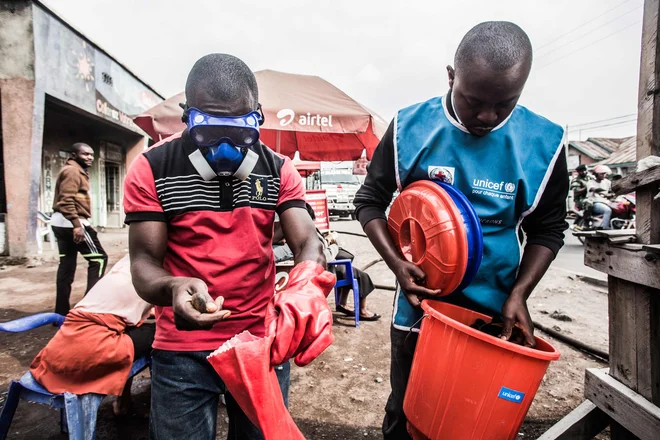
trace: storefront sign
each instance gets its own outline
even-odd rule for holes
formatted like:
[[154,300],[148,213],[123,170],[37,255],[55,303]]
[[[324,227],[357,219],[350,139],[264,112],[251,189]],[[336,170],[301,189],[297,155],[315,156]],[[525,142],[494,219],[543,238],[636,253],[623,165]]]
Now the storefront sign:
[[139,128],[134,123],[131,118],[107,102],[107,100],[96,90],[96,112],[107,119],[125,126],[133,130],[137,130]]
[[123,150],[121,146],[109,143],[106,143],[106,161],[113,162],[121,164],[124,162]]
[[322,189],[320,190],[307,190],[305,198],[307,203],[311,205],[313,209],[316,218],[315,223],[316,227],[321,231],[328,231],[330,228],[328,210],[328,205],[326,191]]

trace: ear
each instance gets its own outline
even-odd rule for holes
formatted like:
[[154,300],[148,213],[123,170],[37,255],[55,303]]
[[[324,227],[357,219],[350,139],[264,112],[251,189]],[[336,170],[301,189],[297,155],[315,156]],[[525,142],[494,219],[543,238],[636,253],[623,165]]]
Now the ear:
[[448,78],[449,88],[453,88],[455,77],[455,72],[454,68],[450,65],[447,65],[446,67],[448,75]]
[[183,110],[183,112],[181,117],[181,121],[185,124],[189,123],[188,122],[189,108],[187,104],[188,103],[180,103],[178,104]]

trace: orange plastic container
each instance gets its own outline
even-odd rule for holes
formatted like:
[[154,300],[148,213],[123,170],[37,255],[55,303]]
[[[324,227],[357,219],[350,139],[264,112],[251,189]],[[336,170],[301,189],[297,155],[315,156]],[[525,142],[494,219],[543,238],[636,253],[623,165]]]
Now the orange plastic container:
[[491,440],[515,439],[550,362],[559,358],[559,352],[546,342],[536,337],[536,349],[524,347],[505,341],[469,327],[479,318],[489,323],[490,317],[459,307],[437,301],[424,300],[421,305],[425,312],[416,349],[404,403],[404,411],[411,425],[409,429],[414,439]]
[[441,289],[441,296],[449,294],[459,286],[465,274],[468,261],[468,243],[462,216],[449,194],[433,181],[418,181],[408,186],[395,200],[390,210],[388,223],[390,234],[404,257],[409,261],[421,267],[426,275],[426,286],[432,289]]

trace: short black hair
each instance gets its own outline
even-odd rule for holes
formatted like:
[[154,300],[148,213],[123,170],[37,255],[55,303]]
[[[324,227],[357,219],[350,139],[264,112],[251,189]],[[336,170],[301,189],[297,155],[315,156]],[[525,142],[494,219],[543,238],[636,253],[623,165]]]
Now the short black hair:
[[230,102],[237,102],[248,96],[252,107],[256,109],[258,101],[258,88],[256,78],[248,66],[240,59],[232,55],[219,53],[213,53],[200,58],[193,66],[186,81],[185,94],[188,101],[194,100],[196,91],[202,88],[216,100]]
[[88,144],[80,142],[76,142],[78,143],[74,143],[71,148],[70,153],[79,153],[83,147],[86,147],[91,148]]
[[587,168],[585,164],[580,164],[576,169],[577,172],[587,171]]
[[498,71],[504,71],[522,62],[527,62],[531,68],[532,54],[532,46],[528,36],[518,25],[505,21],[487,21],[474,26],[462,39],[457,49],[454,60],[454,66],[456,70],[469,65],[469,63],[477,59],[483,60],[492,68]]

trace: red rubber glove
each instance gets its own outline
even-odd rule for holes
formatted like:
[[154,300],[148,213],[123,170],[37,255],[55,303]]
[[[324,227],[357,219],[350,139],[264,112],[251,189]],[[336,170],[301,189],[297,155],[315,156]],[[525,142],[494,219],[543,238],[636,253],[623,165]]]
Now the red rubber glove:
[[259,338],[252,335],[247,330],[231,339],[210,355],[207,359],[222,379],[228,390],[252,423],[262,431],[265,440],[304,440],[304,436],[298,429],[285,406],[275,371],[270,365],[270,349],[272,341],[272,337]]
[[336,282],[335,275],[326,271],[320,264],[310,261],[305,261],[295,266],[289,274],[289,278],[286,288],[282,291],[276,293],[268,306],[265,319],[266,335],[274,338],[271,350],[271,366],[279,365],[295,357],[295,363],[301,367],[307,365],[322,353],[334,340],[332,333],[332,313],[326,299]]

